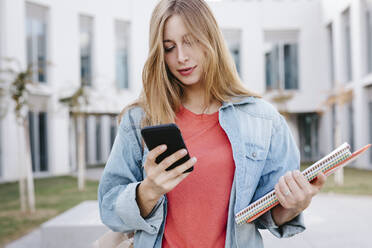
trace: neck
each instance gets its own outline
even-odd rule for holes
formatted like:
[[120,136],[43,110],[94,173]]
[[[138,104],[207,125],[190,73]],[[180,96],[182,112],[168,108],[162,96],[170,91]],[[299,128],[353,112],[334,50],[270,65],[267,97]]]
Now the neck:
[[204,113],[208,114],[216,112],[221,105],[217,100],[214,100],[206,106],[205,107],[204,96],[204,91],[200,85],[201,84],[195,84],[197,85],[186,86],[184,89],[184,96],[182,100],[182,103],[184,107],[193,112],[199,114]]

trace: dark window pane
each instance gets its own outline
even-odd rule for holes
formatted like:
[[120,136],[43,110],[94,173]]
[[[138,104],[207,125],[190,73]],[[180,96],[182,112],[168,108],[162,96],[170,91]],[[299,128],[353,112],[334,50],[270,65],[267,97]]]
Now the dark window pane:
[[271,58],[271,52],[269,52],[265,54],[265,68],[266,82],[266,86],[267,90],[269,90],[273,88],[273,84],[271,74],[272,68],[271,70],[272,65]]
[[110,128],[110,147],[112,148],[113,145],[115,140],[117,130],[116,119],[117,118],[112,117]]
[[298,116],[298,120],[300,139],[300,149],[302,161],[314,161],[318,159],[318,153],[319,155],[318,146],[318,118],[319,118],[317,114],[301,114]]
[[279,52],[280,48],[279,45],[274,45],[271,51],[266,53],[265,56],[265,67],[266,81],[266,85],[268,90],[273,89],[279,89],[280,87],[280,75],[279,60],[280,60],[279,56]]
[[344,42],[345,62],[346,77],[346,81],[349,82],[352,80],[352,65],[351,46],[351,37],[350,18],[350,11],[348,8],[343,14],[343,22]]
[[128,77],[128,56],[126,51],[124,50],[122,51],[117,51],[117,58],[116,65],[117,79],[119,88],[124,89],[125,89],[129,88]]
[[334,103],[332,106],[332,120],[331,125],[332,125],[331,129],[332,131],[331,135],[332,139],[332,148],[335,149],[336,147],[335,141],[336,135],[336,106]]
[[93,40],[93,20],[91,17],[85,16],[80,16],[80,60],[81,84],[84,85],[90,86],[92,83],[92,50],[93,44],[92,46]]
[[90,158],[89,146],[90,148],[89,139],[89,118],[85,116],[83,121],[84,123],[84,136],[85,144],[82,145],[85,145],[85,159],[87,165],[90,161],[89,156]]
[[35,115],[33,112],[29,111],[28,113],[29,129],[30,147],[31,156],[32,166],[32,171],[35,172],[36,170],[36,149],[36,144],[35,146],[36,138],[35,128],[34,119],[35,121],[34,116]]
[[280,68],[279,69],[280,65],[279,59],[280,61],[279,54],[279,45],[275,45],[273,50],[271,54],[272,55],[271,62],[271,73],[272,77],[273,89],[278,89],[281,87]]
[[98,115],[96,118],[96,161],[99,162],[102,160],[102,155],[101,148],[102,144],[101,133],[101,119]]
[[285,45],[284,46],[284,75],[285,89],[298,89],[298,53],[297,44],[287,44]]
[[43,112],[42,112],[40,113],[39,114],[39,141],[40,161],[40,171],[47,171],[48,169],[48,151],[47,122],[47,113]]
[[330,76],[331,86],[335,85],[334,84],[335,75],[334,74],[334,52],[333,35],[333,26],[334,25],[330,24],[327,29],[328,33],[328,40],[329,46],[328,44],[329,56],[329,62]]
[[28,65],[32,65],[33,72],[32,81],[46,83],[47,79],[47,14],[47,8],[34,4],[26,3],[26,37],[27,61]]
[[368,73],[372,73],[372,20],[371,16],[372,12],[372,4],[369,5],[366,11],[366,37],[367,55],[367,71]]
[[236,67],[238,74],[240,74],[240,53],[239,49],[235,49],[231,51]]

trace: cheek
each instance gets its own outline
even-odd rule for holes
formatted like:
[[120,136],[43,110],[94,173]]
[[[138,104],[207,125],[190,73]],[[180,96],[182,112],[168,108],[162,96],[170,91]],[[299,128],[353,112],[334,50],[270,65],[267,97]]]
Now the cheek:
[[175,69],[175,62],[171,55],[166,55],[165,58],[165,62],[170,70],[173,72]]

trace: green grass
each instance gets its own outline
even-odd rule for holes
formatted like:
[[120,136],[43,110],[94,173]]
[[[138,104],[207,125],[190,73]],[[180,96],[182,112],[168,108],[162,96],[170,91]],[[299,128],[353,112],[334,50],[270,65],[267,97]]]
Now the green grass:
[[[334,179],[334,174],[329,176],[321,192],[324,193],[331,193],[329,192],[343,194],[363,195],[367,195],[372,196],[372,171],[368,170],[357,169],[349,167],[344,167],[344,184],[341,186],[336,185]],[[311,163],[305,163],[301,165],[301,171],[308,167]]]
[[24,213],[20,213],[19,192],[18,183],[12,183],[0,184],[0,247],[3,247],[7,243],[20,237],[27,233],[49,219],[61,213],[83,201],[88,200],[96,200],[98,183],[97,181],[86,181],[86,190],[83,192],[79,192],[77,188],[77,179],[69,176],[65,176],[63,177],[59,177],[40,179],[36,179],[35,181],[36,212],[34,214]]

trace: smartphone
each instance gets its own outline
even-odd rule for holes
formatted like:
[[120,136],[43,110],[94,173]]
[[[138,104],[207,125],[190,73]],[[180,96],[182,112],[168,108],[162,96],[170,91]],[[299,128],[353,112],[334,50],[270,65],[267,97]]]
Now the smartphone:
[[[177,151],[183,148],[187,150],[186,146],[183,139],[180,131],[176,124],[170,123],[172,124],[166,124],[144,127],[146,128],[141,129],[141,134],[149,150],[151,150],[158,146],[163,144],[167,145],[166,151],[159,155],[156,159],[156,163],[158,164],[165,158]],[[170,166],[166,170],[168,171],[182,164],[191,158],[188,152],[183,158],[182,158],[175,162]],[[182,173],[192,172],[194,167],[193,167],[191,167]]]

